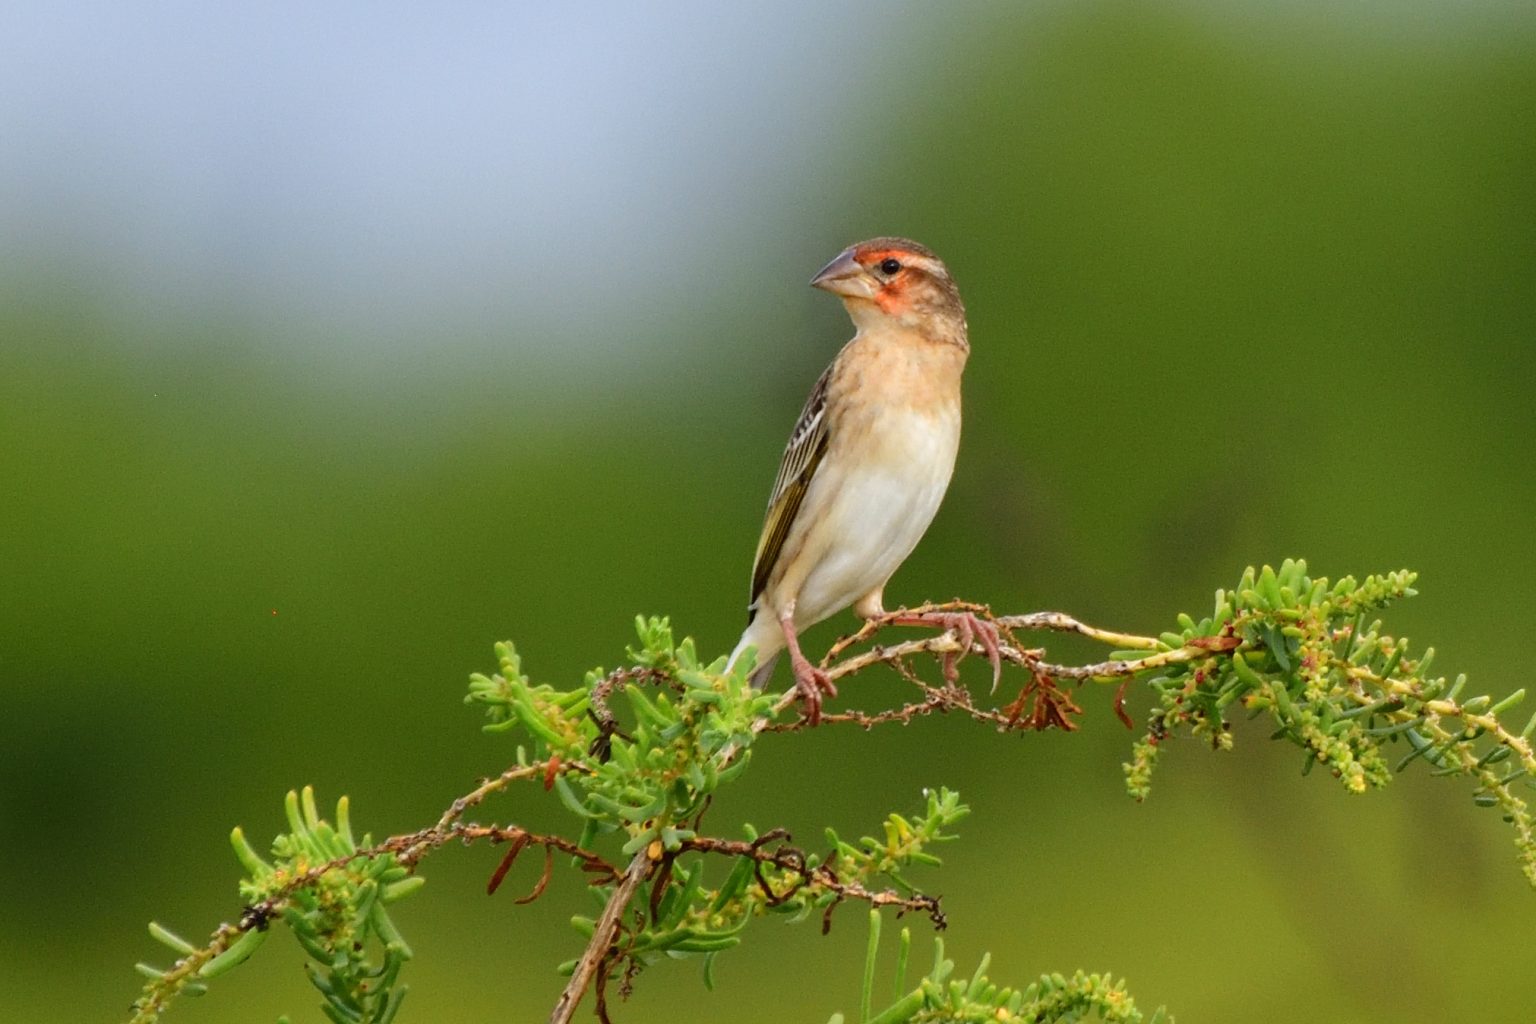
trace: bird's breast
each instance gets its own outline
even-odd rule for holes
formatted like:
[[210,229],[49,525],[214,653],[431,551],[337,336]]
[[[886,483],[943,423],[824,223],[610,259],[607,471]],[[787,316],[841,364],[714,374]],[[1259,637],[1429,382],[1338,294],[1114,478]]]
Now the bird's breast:
[[826,512],[807,533],[808,572],[800,585],[796,620],[803,624],[816,622],[851,604],[882,585],[914,549],[934,517],[950,482],[959,440],[959,411],[957,402],[952,407],[922,410],[892,407],[870,411],[832,440],[822,472],[814,484],[814,504]]
[[827,450],[810,483],[785,547],[784,567],[771,581],[766,595],[769,606],[779,608],[794,599],[796,625],[815,623],[878,590],[912,551],[934,517],[950,481],[960,438],[960,379],[966,356],[964,348],[911,333],[862,331],[840,354],[828,381],[826,398]]
[[842,352],[828,390],[829,430],[835,442],[839,435],[862,436],[874,431],[895,436],[898,441],[911,433],[959,431],[960,383],[966,356],[965,350],[955,345],[931,341],[920,336],[893,332],[860,333]]

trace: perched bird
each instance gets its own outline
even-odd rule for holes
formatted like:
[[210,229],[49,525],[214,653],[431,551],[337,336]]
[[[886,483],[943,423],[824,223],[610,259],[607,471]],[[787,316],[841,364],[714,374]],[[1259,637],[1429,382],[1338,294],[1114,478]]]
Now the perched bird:
[[836,695],[830,681],[801,651],[797,633],[851,606],[860,618],[955,628],[964,637],[980,634],[989,653],[995,652],[995,630],[964,613],[887,613],[883,606],[883,588],[929,527],[949,484],[961,434],[961,377],[969,352],[965,309],[948,269],[928,248],[907,239],[885,236],[850,246],[825,266],[809,283],[841,297],[857,331],[817,381],[790,436],[770,498],[752,573],[748,626],[730,659],[732,664],[751,646],[758,653],[753,685],[764,686],[780,653],[787,648],[808,720],[819,722],[822,693]]

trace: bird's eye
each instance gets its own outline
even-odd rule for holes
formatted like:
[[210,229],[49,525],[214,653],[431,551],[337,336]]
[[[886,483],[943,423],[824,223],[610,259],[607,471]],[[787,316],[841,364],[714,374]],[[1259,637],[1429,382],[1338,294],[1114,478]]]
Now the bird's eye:
[[902,264],[896,258],[887,258],[879,264],[879,268],[884,275],[890,276],[895,274],[901,270]]

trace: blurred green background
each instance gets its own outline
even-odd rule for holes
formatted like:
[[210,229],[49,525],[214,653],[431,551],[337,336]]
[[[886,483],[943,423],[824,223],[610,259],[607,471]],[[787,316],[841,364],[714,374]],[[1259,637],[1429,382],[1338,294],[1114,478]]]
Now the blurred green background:
[[[196,937],[239,911],[228,827],[274,835],[285,789],[311,782],[378,835],[419,826],[511,754],[460,702],[467,672],[491,668],[493,640],[514,638],[536,680],[562,682],[620,658],[634,613],[667,613],[709,653],[735,642],[762,508],[784,437],[808,387],[850,331],[842,310],[803,282],[846,243],[878,233],[910,234],[943,254],[967,296],[974,344],[961,457],[948,501],[887,600],[967,596],[1010,611],[1059,608],[1108,627],[1157,632],[1254,563],[1301,555],[1323,575],[1415,567],[1422,593],[1389,621],[1492,693],[1528,684],[1516,642],[1536,614],[1532,455],[1536,437],[1536,7],[1498,4],[1188,3],[907,4],[609,11],[364,8],[26,5],[5,14],[0,167],[0,857],[10,884],[0,922],[4,1020],[119,1020],[138,989],[132,962],[166,957],[143,931],[151,917]],[[1420,770],[1359,799],[1248,727],[1229,756],[1175,743],[1144,806],[1125,798],[1119,765],[1132,740],[1093,690],[1081,733],[1001,737],[952,720],[865,735],[829,729],[764,745],[754,771],[712,811],[715,824],[866,831],[931,785],[957,787],[975,808],[941,870],[917,879],[944,895],[962,970],[988,949],[999,980],[1081,967],[1124,974],[1143,1005],[1169,1004],[1182,1021],[1524,1019],[1532,1002],[1536,899],[1517,872],[1507,826]],[[589,908],[574,873],[560,873],[537,905],[511,905],[537,867],[521,863],[498,898],[482,895],[497,852],[449,849],[427,863],[428,890],[396,915],[417,950],[409,1020],[542,1020],[581,941],[565,921]],[[709,996],[693,963],[653,967],[618,1019],[809,1020],[856,1008],[862,913],[846,909],[828,937],[766,921],[721,965]],[[284,937],[175,1020],[320,1019],[295,946]],[[541,793],[496,801],[488,818],[553,824]],[[869,704],[898,686],[874,676],[851,687]],[[815,649],[853,623],[845,616],[810,635]]]

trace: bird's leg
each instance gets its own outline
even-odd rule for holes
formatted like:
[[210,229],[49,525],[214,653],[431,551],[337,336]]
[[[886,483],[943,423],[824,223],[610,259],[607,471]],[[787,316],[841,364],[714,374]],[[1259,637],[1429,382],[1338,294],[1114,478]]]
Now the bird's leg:
[[814,726],[820,723],[822,694],[836,696],[836,688],[825,671],[811,664],[800,648],[793,620],[792,606],[779,618],[784,634],[798,693],[805,706],[805,716],[810,725]]
[[[960,657],[970,651],[975,644],[981,646],[993,670],[993,690],[999,685],[1001,670],[1001,635],[996,624],[979,617],[970,610],[951,610],[930,608],[915,611],[900,610],[887,614],[884,621],[895,624],[912,625],[933,625],[945,630],[953,631],[961,648]],[[953,671],[953,663],[946,663],[946,677]]]

